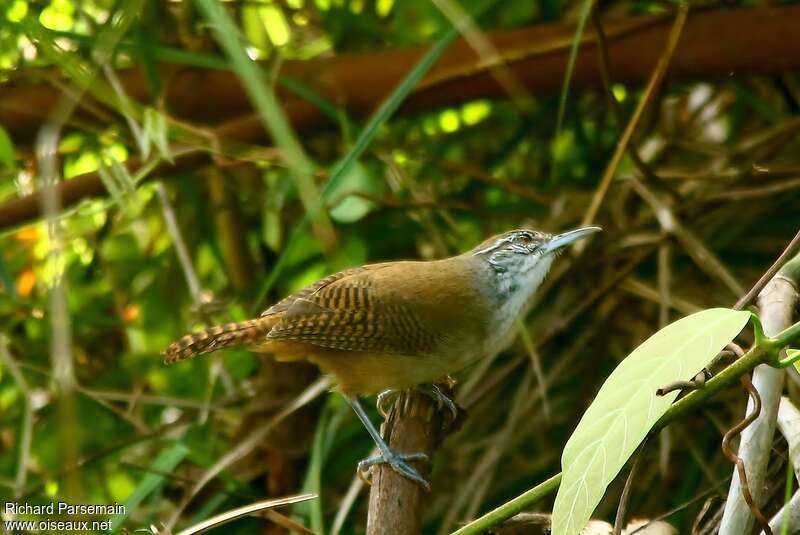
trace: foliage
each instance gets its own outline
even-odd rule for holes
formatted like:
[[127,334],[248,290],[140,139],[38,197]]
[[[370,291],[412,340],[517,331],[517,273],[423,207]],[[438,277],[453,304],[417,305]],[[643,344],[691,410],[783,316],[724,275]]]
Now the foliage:
[[661,396],[657,396],[657,390],[665,385],[693,377],[717,355],[742,329],[749,319],[750,313],[726,309],[709,309],[683,318],[658,331],[623,360],[606,381],[584,414],[564,448],[562,455],[563,472],[561,485],[553,509],[553,534],[580,533],[607,487],[656,422],[662,417],[677,397],[677,391]]
[[[246,504],[311,490],[320,498],[278,511],[305,526],[331,530],[341,517],[339,534],[364,532],[366,493],[347,498],[357,460],[369,454],[369,438],[337,396],[307,404],[290,415],[187,502],[185,493],[217,462],[265,426],[318,378],[314,367],[273,362],[240,349],[167,368],[160,359],[163,348],[190,329],[249,317],[286,294],[338,269],[374,261],[444,257],[465,250],[493,233],[524,225],[555,232],[579,225],[625,125],[642,92],[613,61],[611,78],[618,116],[601,84],[586,85],[579,56],[568,89],[528,94],[524,109],[493,82],[494,68],[478,83],[471,70],[457,73],[459,94],[425,95],[426,73],[437,74],[435,61],[459,35],[431,0],[308,0],[211,2],[12,0],[0,5],[0,113],[8,113],[8,95],[19,90],[25,104],[0,125],[0,220],[13,202],[41,190],[36,130],[20,128],[16,119],[49,113],[61,99],[46,101],[51,88],[85,96],[60,130],[57,156],[62,185],[79,188],[87,174],[98,173],[103,191],[65,204],[50,226],[43,217],[1,230],[0,239],[0,334],[8,339],[8,358],[0,359],[0,501],[129,504],[114,524],[132,530],[174,521],[176,531]],[[559,257],[523,326],[528,332],[503,353],[458,374],[457,397],[469,416],[438,452],[424,514],[426,533],[446,533],[557,472],[562,447],[602,383],[636,346],[673,319],[734,302],[774,259],[798,227],[799,83],[793,71],[769,76],[740,72],[722,79],[669,80],[647,108],[631,144],[646,166],[624,157],[596,216],[605,231],[583,250]],[[730,475],[731,466],[719,451],[720,435],[741,418],[744,393],[731,389],[707,405],[714,424],[700,414],[675,424],[647,448],[630,509],[643,518],[664,514],[682,532],[688,532],[703,506],[702,497]],[[587,20],[589,0],[518,2],[460,1],[482,32]],[[392,48],[423,46],[373,107],[358,99],[378,73],[358,70],[349,99],[332,98],[326,69]],[[238,75],[250,89],[254,106],[219,99],[191,106],[200,89],[223,88]],[[597,5],[603,19],[668,10],[662,2]],[[609,485],[593,516],[612,520],[623,482],[608,470],[602,486]],[[228,524],[226,533],[258,533],[268,523],[252,516]],[[307,127],[279,120],[300,108],[324,118]],[[58,365],[56,332],[64,334],[72,378]],[[237,137],[248,123],[271,129],[275,139]],[[538,44],[537,55],[564,46],[565,65],[573,38]],[[770,477],[783,489],[785,468],[776,454]],[[68,316],[53,316],[61,291]],[[799,400],[797,382],[787,381],[787,395]],[[769,514],[778,509],[783,492],[765,505]]]

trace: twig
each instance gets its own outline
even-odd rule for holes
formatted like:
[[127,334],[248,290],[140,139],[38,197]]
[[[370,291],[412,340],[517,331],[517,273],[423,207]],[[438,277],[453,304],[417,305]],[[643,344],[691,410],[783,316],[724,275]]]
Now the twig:
[[666,46],[658,63],[654,70],[634,112],[618,142],[616,149],[608,165],[582,221],[582,225],[587,225],[594,222],[600,207],[625,152],[629,142],[649,102],[660,85],[675,50],[688,14],[688,4],[680,4]]
[[217,515],[191,527],[181,531],[176,535],[192,535],[199,534],[223,525],[234,520],[260,512],[266,509],[276,507],[298,503],[317,498],[315,494],[305,494],[303,495],[291,496],[284,498],[266,500],[233,509],[224,513]]
[[225,454],[203,473],[194,486],[188,489],[181,501],[165,524],[166,530],[172,530],[187,506],[200,490],[226,468],[239,460],[255,449],[268,434],[282,421],[298,409],[312,401],[327,391],[331,385],[331,380],[327,378],[320,378],[311,385],[280,412],[259,427],[253,430],[249,436]]
[[202,289],[187,247],[163,183],[159,182],[156,186],[157,195],[161,206],[163,217],[177,254],[187,284],[196,307],[199,311],[204,300]]
[[507,61],[476,23],[473,17],[457,2],[452,0],[432,0],[433,2],[459,32],[470,46],[480,58],[479,65],[488,67],[489,72],[492,76],[508,95],[521,114],[529,113],[533,100],[531,93],[527,90],[514,71],[508,66]]
[[14,489],[15,497],[19,498],[23,495],[26,483],[32,437],[33,423],[33,412],[30,389],[25,378],[15,360],[8,351],[7,340],[4,334],[0,334],[0,361],[6,366],[17,385],[23,399],[22,425],[20,427],[19,451],[17,463],[17,472],[14,482]]
[[795,178],[787,180],[765,185],[761,187],[732,190],[723,191],[706,196],[706,201],[741,201],[749,199],[754,199],[771,196],[780,193],[790,191],[796,191],[800,185],[800,179]]
[[[359,476],[354,477],[343,498],[341,499],[337,513],[331,526],[330,535],[339,535],[349,512],[354,504],[364,486],[364,482]],[[377,448],[375,448],[375,454],[378,453]]]
[[620,500],[617,511],[612,535],[621,535],[625,520],[627,506],[634,479],[637,473],[640,462],[648,440],[646,438],[634,454],[634,460],[627,478],[625,484]]
[[554,201],[536,189],[525,184],[510,180],[504,180],[497,177],[483,169],[480,166],[468,163],[457,162],[443,158],[434,162],[435,165],[447,171],[465,175],[512,194],[520,197],[541,204],[548,205]]
[[[181,428],[185,428],[189,419],[187,416],[182,416],[179,420],[162,426],[145,435],[141,435],[117,441],[111,445],[96,453],[82,458],[73,464],[65,466],[57,471],[53,473],[48,474],[48,479],[53,480],[58,480],[62,478],[67,477],[72,473],[99,461],[132,445],[140,443],[160,436],[168,432],[174,431],[176,435],[181,435],[183,431]],[[43,492],[46,483],[43,481],[35,485],[28,488],[20,499],[24,500]]]
[[763,526],[767,535],[773,535],[766,519],[754,501],[748,483],[745,464],[742,458],[737,455],[732,449],[730,444],[732,440],[757,419],[761,411],[761,399],[759,393],[754,387],[748,373],[741,376],[741,383],[747,391],[753,403],[753,410],[740,422],[731,428],[725,435],[722,442],[722,448],[723,452],[736,466],[743,498],[750,510]]
[[740,295],[744,292],[744,288],[704,243],[699,239],[685,226],[678,219],[671,208],[637,178],[631,177],[628,181],[639,196],[650,206],[663,230],[667,233],[674,235],[684,247],[699,268],[706,272],[710,276],[715,277],[735,295]]
[[712,496],[705,501],[703,506],[693,522],[691,531],[691,535],[698,535],[700,526],[704,518],[711,506],[718,497]]
[[749,304],[753,299],[786,263],[795,253],[800,243],[800,231],[798,231],[789,243],[784,250],[770,267],[758,280],[748,292],[743,297],[739,299],[733,307],[736,310],[741,310]]
[[[723,486],[729,482],[730,477],[726,477],[709,488],[679,505],[651,519],[653,521],[663,520],[687,508],[702,499],[717,491]],[[634,535],[646,529],[647,525],[648,524],[638,527],[627,535]]]
[[514,433],[527,418],[535,402],[539,401],[543,402],[543,392],[539,389],[533,389],[535,373],[531,367],[527,367],[509,405],[510,409],[502,427],[493,437],[491,443],[482,454],[472,465],[471,473],[467,479],[462,492],[454,493],[449,503],[448,512],[445,516],[441,526],[440,533],[450,526],[459,518],[471,518],[476,514],[505,453],[512,448],[512,438]]
[[[610,59],[607,40],[598,10],[594,9],[592,13],[592,20],[597,36],[599,62],[601,77],[606,94],[607,100],[618,126],[622,128],[625,123],[621,108],[613,92]],[[642,175],[661,187],[667,188],[663,181],[643,159],[640,155],[638,145],[635,140],[630,138],[627,145],[627,152],[636,167]]]
[[[231,281],[237,291],[241,292],[251,287],[258,276],[252,255],[246,239],[247,235],[241,219],[241,210],[237,203],[237,198],[232,193],[235,170],[230,170],[226,173],[215,167],[211,167],[207,174],[207,181],[214,217],[225,264]],[[245,167],[242,172],[256,172],[253,165]]]

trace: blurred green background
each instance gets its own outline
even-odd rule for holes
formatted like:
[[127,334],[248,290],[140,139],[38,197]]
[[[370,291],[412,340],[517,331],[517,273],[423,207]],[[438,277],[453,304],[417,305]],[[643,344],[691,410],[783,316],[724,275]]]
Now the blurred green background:
[[[597,36],[585,1],[437,2],[426,0],[281,0],[201,1],[7,0],[0,13],[0,501],[128,504],[127,516],[114,519],[119,529],[185,527],[238,505],[308,490],[321,498],[281,512],[317,532],[363,533],[367,491],[354,492],[355,463],[371,450],[369,438],[339,396],[322,394],[284,420],[183,504],[188,491],[209,468],[263,427],[317,379],[316,369],[234,350],[167,368],[159,354],[173,339],[204,325],[246,319],[286,294],[338,269],[381,260],[443,257],[464,251],[494,233],[525,225],[551,232],[579,225],[587,216],[606,230],[585,248],[559,258],[521,335],[509,350],[458,375],[457,400],[468,411],[465,424],[445,441],[434,463],[433,491],[423,513],[427,533],[444,533],[558,472],[561,447],[601,383],[622,357],[658,328],[690,311],[733,304],[778,255],[800,225],[800,84],[791,46],[766,29],[762,35],[786,54],[762,58],[756,45],[749,63],[704,74],[704,45],[728,45],[698,34],[693,19],[733,14],[747,21],[769,7],[757,2],[693,4],[681,43],[675,56],[676,73],[653,91],[643,91],[672,27],[676,3],[655,1],[602,2],[594,8],[613,42],[627,25],[662,28],[655,55],[632,41],[611,49],[606,84],[596,37],[577,57],[573,79],[564,82],[577,27]],[[731,467],[718,450],[721,436],[742,415],[746,393],[732,390],[714,401],[705,412],[673,426],[648,448],[630,505],[634,516],[651,518],[678,508],[667,520],[686,534],[708,496],[724,495]],[[64,209],[44,219],[34,192],[47,188],[46,165],[54,163]],[[605,192],[602,181],[625,127],[644,95],[649,101]],[[270,520],[249,518],[226,526],[228,533],[282,533]],[[479,52],[428,70],[427,63],[448,47]],[[595,515],[612,520],[622,483],[617,481]],[[461,11],[468,13],[467,45],[452,28]],[[797,17],[798,6],[782,2],[772,10]],[[775,485],[781,495],[784,473],[777,455]],[[798,399],[796,372],[786,388]]]

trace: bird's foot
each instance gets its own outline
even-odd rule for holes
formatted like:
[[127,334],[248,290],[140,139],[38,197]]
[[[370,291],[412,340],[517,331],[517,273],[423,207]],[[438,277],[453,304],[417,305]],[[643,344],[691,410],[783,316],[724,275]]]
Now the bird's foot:
[[408,462],[417,460],[428,461],[429,457],[424,453],[419,452],[415,453],[399,453],[389,449],[383,451],[378,455],[363,460],[359,462],[358,467],[359,474],[368,473],[370,467],[379,464],[387,464],[396,472],[410,480],[420,484],[425,490],[430,491],[430,485],[427,480],[423,478],[415,468],[411,466]]
[[389,412],[392,404],[400,394],[402,390],[394,389],[388,389],[378,393],[376,401],[376,408],[384,420],[388,419]]
[[[434,384],[423,384],[416,387],[416,390],[430,397],[437,405],[437,409],[447,408],[451,415],[452,419],[451,423],[457,419],[459,410],[454,401],[444,393],[438,385]],[[388,418],[389,410],[396,397],[402,392],[396,389],[389,389],[378,394],[376,405],[379,412],[385,420]]]
[[458,418],[459,410],[457,406],[453,400],[443,392],[439,386],[435,384],[424,384],[418,387],[419,391],[427,395],[435,401],[439,410],[447,408],[450,413],[452,419],[450,424]]

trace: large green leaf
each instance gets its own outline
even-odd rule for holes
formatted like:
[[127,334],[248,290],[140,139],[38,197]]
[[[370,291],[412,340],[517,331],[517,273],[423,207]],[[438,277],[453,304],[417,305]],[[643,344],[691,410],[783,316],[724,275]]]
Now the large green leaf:
[[668,383],[692,378],[729,342],[742,330],[749,318],[749,312],[720,308],[715,308],[692,314],[667,326],[652,336],[630,354],[614,371],[601,388],[597,396],[585,413],[566,445],[562,454],[562,481],[555,502],[552,519],[552,534],[557,535],[577,535],[585,526],[608,486],[653,426],[668,409],[679,393],[674,392],[662,397],[656,396],[656,390]]

